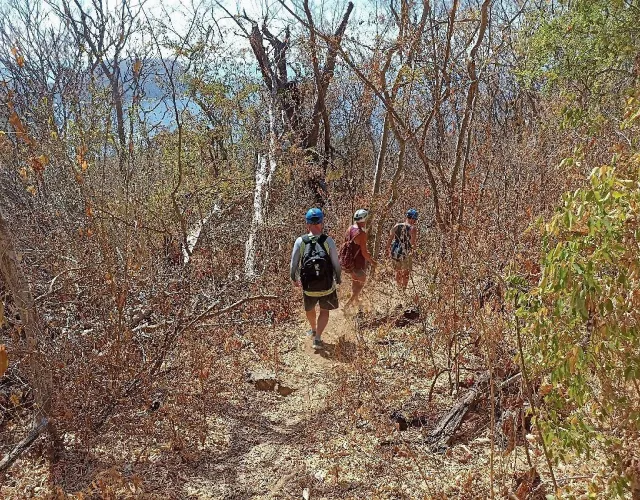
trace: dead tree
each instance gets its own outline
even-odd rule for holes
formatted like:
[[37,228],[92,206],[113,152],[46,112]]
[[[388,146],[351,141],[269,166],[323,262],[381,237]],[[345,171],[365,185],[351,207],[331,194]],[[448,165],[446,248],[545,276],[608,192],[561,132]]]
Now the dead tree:
[[[334,74],[338,53],[354,4],[349,3],[340,23],[332,37],[326,39],[327,51],[322,69],[319,60],[315,26],[307,1],[304,5],[307,20],[304,24],[309,28],[311,50],[316,96],[309,126],[302,119],[302,104],[296,81],[289,79],[287,59],[290,47],[290,30],[287,26],[280,36],[271,32],[265,19],[261,27],[244,13],[234,16],[218,1],[219,7],[232,17],[249,42],[259,67],[268,95],[267,99],[269,140],[267,154],[261,153],[257,155],[252,223],[245,249],[245,274],[249,277],[256,275],[256,253],[258,236],[267,208],[271,182],[277,169],[279,143],[285,133],[289,136],[294,149],[302,150],[309,168],[307,174],[308,186],[313,194],[316,206],[323,207],[328,196],[325,177],[331,154],[331,127],[326,102],[327,91]],[[324,135],[323,150],[318,150],[321,127]],[[270,54],[265,46],[265,39],[271,48]],[[245,23],[251,24],[249,30]]]
[[142,3],[133,10],[128,2],[122,2],[114,13],[108,12],[102,2],[93,1],[91,9],[84,7],[82,3],[77,0],[63,0],[60,7],[54,7],[59,16],[70,26],[77,44],[85,48],[89,57],[92,72],[99,68],[100,72],[109,82],[115,119],[116,139],[115,143],[118,147],[120,169],[123,173],[128,150],[125,123],[125,109],[123,81],[121,73],[121,65],[123,61],[124,53],[142,8]]
[[[261,27],[245,14],[232,16],[249,41],[271,101],[270,106],[279,111],[282,117],[281,129],[292,136],[294,146],[302,150],[309,165],[308,185],[314,195],[315,201],[318,206],[324,205],[327,195],[324,175],[331,160],[331,132],[329,114],[326,103],[327,92],[335,70],[337,58],[345,31],[354,6],[349,2],[341,21],[332,36],[325,38],[327,49],[322,68],[319,59],[319,50],[315,25],[307,0],[303,3],[306,19],[305,25],[309,28],[309,45],[313,68],[315,92],[315,99],[309,125],[302,118],[302,106],[296,80],[290,80],[288,74],[288,58],[290,46],[290,30],[288,26],[280,36],[271,32],[265,21]],[[265,39],[271,48],[270,54],[265,47]],[[323,139],[322,149],[319,148],[322,129]],[[246,28],[244,21],[251,24],[250,30]],[[222,5],[217,4],[227,12]]]
[[52,436],[54,444],[58,444],[53,425],[48,420],[51,411],[52,381],[52,375],[49,362],[44,357],[39,347],[39,341],[41,337],[41,324],[36,309],[34,299],[27,280],[21,268],[18,256],[13,243],[13,238],[4,218],[0,212],[0,277],[11,295],[18,312],[29,358],[28,366],[30,383],[34,390],[35,396],[35,411],[33,428],[28,437],[24,440],[0,462],[0,472],[10,466],[17,458],[36,438],[47,427]]

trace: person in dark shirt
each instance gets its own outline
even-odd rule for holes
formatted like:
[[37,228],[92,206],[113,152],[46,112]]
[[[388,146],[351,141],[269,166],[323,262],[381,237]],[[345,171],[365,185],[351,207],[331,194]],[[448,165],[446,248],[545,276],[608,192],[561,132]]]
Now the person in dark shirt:
[[412,268],[412,252],[417,243],[417,232],[416,223],[418,219],[418,214],[417,210],[412,208],[407,211],[405,222],[396,224],[391,231],[387,243],[387,251],[392,260],[395,271],[395,277],[397,286],[405,293]]

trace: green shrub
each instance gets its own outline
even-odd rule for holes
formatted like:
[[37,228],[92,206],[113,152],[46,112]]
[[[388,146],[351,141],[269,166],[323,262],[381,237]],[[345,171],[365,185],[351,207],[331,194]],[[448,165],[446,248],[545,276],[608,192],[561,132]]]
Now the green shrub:
[[567,461],[577,456],[601,459],[610,487],[609,493],[621,496],[638,487],[638,461],[640,446],[640,165],[637,129],[633,122],[638,120],[640,103],[632,98],[625,126],[629,141],[619,147],[610,164],[592,169],[587,186],[564,196],[562,206],[542,230],[542,272],[538,285],[519,296],[518,315],[522,322],[527,362],[535,378],[542,383],[542,399],[538,423],[546,444],[555,461]]

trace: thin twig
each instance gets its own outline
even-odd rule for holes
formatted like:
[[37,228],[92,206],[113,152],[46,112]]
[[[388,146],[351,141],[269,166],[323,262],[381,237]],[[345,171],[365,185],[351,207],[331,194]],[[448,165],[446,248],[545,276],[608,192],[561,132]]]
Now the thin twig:
[[257,296],[253,296],[244,298],[224,308],[214,311],[212,310],[220,303],[217,302],[208,308],[189,323],[183,328],[181,334],[188,330],[194,325],[201,320],[216,317],[232,310],[247,302],[259,300],[275,300],[279,298],[279,296],[273,295],[261,295]]
[[79,267],[67,269],[61,272],[52,279],[49,285],[48,291],[35,298],[33,302],[37,302],[46,297],[54,293],[54,286],[57,279],[65,274],[75,271],[78,271],[88,269],[88,266]]

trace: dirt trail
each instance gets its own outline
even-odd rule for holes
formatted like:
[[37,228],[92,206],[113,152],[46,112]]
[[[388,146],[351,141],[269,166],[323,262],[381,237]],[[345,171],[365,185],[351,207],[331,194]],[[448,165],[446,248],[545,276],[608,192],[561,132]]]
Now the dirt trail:
[[[56,480],[71,493],[92,487],[102,477],[122,483],[117,498],[265,499],[270,498],[301,498],[305,492],[310,499],[333,498],[488,498],[489,439],[488,408],[479,408],[460,428],[461,439],[443,454],[433,453],[425,443],[425,435],[456,399],[441,376],[430,401],[421,403],[420,410],[427,419],[426,426],[401,430],[390,417],[395,409],[430,391],[434,375],[423,371],[430,348],[430,331],[419,322],[400,328],[394,326],[393,316],[403,313],[388,278],[367,284],[364,297],[364,314],[359,318],[345,315],[342,309],[332,312],[323,339],[326,348],[316,352],[312,347],[300,301],[300,321],[274,333],[260,348],[243,350],[248,371],[270,373],[274,383],[261,388],[240,379],[233,391],[210,398],[216,403],[203,409],[204,439],[193,436],[187,447],[176,447],[170,429],[181,424],[175,420],[161,425],[170,432],[154,432],[154,439],[124,444],[122,430],[115,426],[88,455],[66,457],[67,472]],[[15,470],[15,485],[39,483],[27,491],[0,487],[0,495],[9,498],[37,497],[47,491],[46,484],[51,476],[46,460],[25,460],[22,467]],[[508,456],[496,455],[495,476],[505,486],[511,483],[515,473],[529,470],[522,450],[518,448]],[[532,446],[534,463],[544,478],[543,454]],[[349,280],[339,291],[340,304],[344,304],[349,295]],[[146,413],[146,425],[160,426],[159,415]],[[369,320],[386,315],[392,320],[373,323]],[[482,366],[481,359],[468,359],[469,365]],[[370,323],[370,328],[357,328],[360,319]]]
[[[139,424],[167,430],[163,433],[153,431],[153,439],[128,440],[125,429],[110,427],[88,453],[71,446],[63,458],[64,467],[59,467],[54,483],[61,485],[68,494],[96,492],[100,484],[112,484],[119,498],[197,498],[201,499],[254,498],[300,498],[305,487],[313,492],[310,498],[340,497],[340,493],[319,493],[330,481],[326,479],[334,459],[332,454],[337,446],[344,451],[342,432],[348,419],[342,406],[332,398],[355,360],[357,342],[354,318],[345,316],[341,309],[332,312],[323,339],[325,346],[320,352],[312,348],[300,300],[300,315],[298,323],[287,325],[261,347],[243,351],[247,371],[271,372],[280,383],[276,390],[262,390],[240,379],[234,391],[212,398],[218,402],[206,409],[206,437],[182,434],[189,440],[176,447],[171,428],[185,432],[178,421],[167,421],[158,413],[144,412]],[[14,469],[10,486],[0,483],[0,497],[9,498],[39,497],[48,492],[52,474],[45,459],[24,456],[22,466]],[[341,304],[345,303],[349,293],[348,284],[339,291]],[[180,404],[172,393],[173,400],[165,406]]]
[[[389,417],[393,409],[416,394],[428,392],[433,378],[420,375],[411,368],[426,353],[415,349],[412,338],[425,334],[421,326],[399,329],[389,326],[358,331],[355,317],[347,315],[340,309],[332,312],[323,340],[327,347],[321,351],[313,351],[302,312],[298,324],[282,332],[279,345],[273,347],[278,353],[276,376],[282,384],[295,390],[288,397],[248,387],[252,401],[233,418],[237,423],[230,428],[228,419],[211,432],[227,442],[225,458],[214,465],[208,478],[202,473],[186,482],[183,492],[191,498],[301,498],[305,493],[311,498],[431,498],[435,491],[462,498],[486,498],[489,461],[487,416],[474,416],[462,427],[463,441],[451,447],[446,455],[432,453],[424,443],[425,432],[456,399],[445,390],[436,389],[433,400],[425,407],[430,422],[426,427],[400,432]],[[385,281],[367,285],[364,303],[364,318],[369,319],[383,312],[389,314],[399,302]],[[496,476],[510,478],[515,469],[528,470],[522,451],[496,464]],[[349,295],[348,282],[340,291],[340,303],[344,304]],[[273,365],[258,365],[254,369],[274,369]],[[357,356],[364,347],[368,356]],[[364,359],[370,366],[361,366]]]
[[[57,479],[70,493],[89,490],[103,478],[123,485],[116,489],[119,498],[260,499],[285,498],[333,499],[342,498],[441,498],[436,492],[448,498],[486,498],[489,461],[488,410],[480,408],[461,427],[462,439],[442,454],[433,452],[425,443],[426,434],[456,399],[441,376],[430,401],[420,400],[419,412],[427,418],[424,426],[401,429],[391,418],[395,410],[429,392],[433,376],[423,371],[429,351],[429,331],[420,321],[398,328],[394,318],[404,315],[388,279],[367,284],[362,316],[346,316],[343,310],[332,311],[323,339],[325,348],[316,352],[312,347],[300,301],[299,321],[269,335],[259,349],[244,349],[240,355],[248,372],[264,374],[262,386],[253,379],[239,380],[233,391],[212,397],[203,413],[202,435],[192,436],[179,447],[170,429],[187,430],[177,421],[161,422],[158,414],[146,414],[146,423],[168,431],[136,443],[122,441],[121,429],[114,427],[88,455],[66,457],[66,475]],[[518,449],[512,455],[496,462],[496,476],[509,485],[515,470],[528,470],[524,454]],[[43,493],[50,472],[42,459],[16,471],[17,484],[33,483],[36,477]],[[0,488],[7,498],[38,497],[38,489],[10,490]],[[349,281],[339,291],[340,304],[347,302]],[[542,457],[536,456],[538,471],[543,471]]]
[[[356,315],[345,315],[342,307],[350,295],[350,282],[348,278],[339,290],[340,308],[330,313],[329,323],[323,335],[324,349],[316,351],[312,347],[312,339],[305,334],[308,327],[301,309],[299,322],[281,332],[279,344],[273,348],[279,354],[276,363],[256,363],[250,370],[273,372],[282,385],[295,390],[285,398],[274,391],[259,391],[247,383],[247,390],[256,401],[241,416],[244,426],[229,429],[228,425],[218,429],[218,433],[230,435],[226,463],[219,462],[217,472],[229,477],[229,483],[211,481],[204,485],[199,477],[185,487],[185,492],[199,498],[270,498],[274,495],[301,497],[304,488],[316,489],[313,498],[341,498],[341,490],[370,492],[372,467],[380,459],[368,456],[378,445],[379,439],[371,429],[367,432],[350,430],[349,437],[343,434],[359,417],[346,413],[344,406],[352,406],[360,396],[352,393],[341,394],[344,400],[338,402],[335,396],[343,391],[343,384],[360,376],[357,368],[359,348],[377,349],[375,339],[363,337],[363,332],[358,332]],[[390,280],[381,278],[368,283],[363,294],[361,319],[388,312],[400,303]],[[393,373],[400,378],[397,386],[406,389],[407,383],[400,373]],[[393,430],[393,425],[384,414],[382,418]],[[381,379],[381,385],[386,389],[391,386]],[[356,440],[361,448],[358,452],[353,447]],[[404,398],[404,393],[397,392],[396,396]],[[342,471],[337,477],[337,467]]]
[[[268,364],[251,366],[251,370],[274,372],[281,385],[294,390],[286,398],[275,391],[259,391],[249,385],[246,391],[254,391],[256,399],[255,411],[244,413],[244,429],[231,429],[227,426],[218,427],[217,433],[227,433],[231,436],[226,461],[217,463],[216,476],[228,477],[229,482],[221,482],[217,479],[206,480],[202,477],[193,478],[185,487],[184,492],[197,498],[288,498],[292,495],[300,499],[303,490],[323,485],[329,473],[326,459],[329,454],[329,443],[341,438],[331,430],[330,420],[345,417],[332,407],[331,394],[337,390],[337,373],[353,363],[357,354],[358,337],[355,317],[346,315],[341,308],[330,313],[329,323],[323,335],[324,349],[313,350],[311,337],[306,335],[307,324],[301,311],[300,322],[282,332],[280,344],[277,348],[279,355],[276,371]],[[347,285],[340,292],[340,303],[344,304],[349,293]],[[364,308],[370,310],[373,304],[365,295]],[[321,498],[315,493],[312,498]]]

